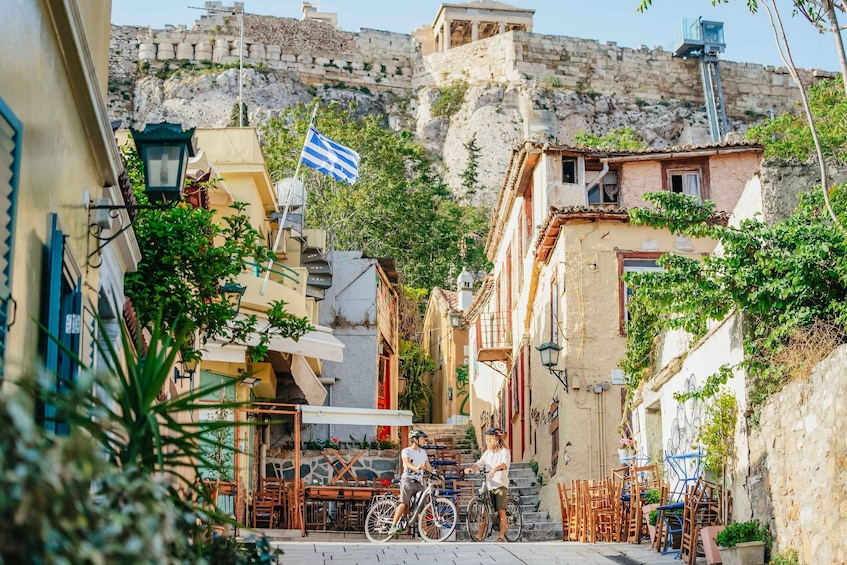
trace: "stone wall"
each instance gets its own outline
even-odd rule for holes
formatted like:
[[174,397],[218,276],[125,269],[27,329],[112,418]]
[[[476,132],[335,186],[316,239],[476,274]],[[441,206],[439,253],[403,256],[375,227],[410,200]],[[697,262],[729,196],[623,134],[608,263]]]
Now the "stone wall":
[[[751,515],[770,522],[776,537],[775,551],[797,549],[801,563],[847,563],[847,460],[847,435],[844,430],[847,416],[844,400],[847,395],[847,345],[840,347],[814,369],[808,378],[791,383],[767,402],[762,409],[760,425],[748,431],[750,465],[745,484],[753,506]],[[751,516],[735,516],[741,520]]]
[[[399,461],[399,451],[394,449],[386,450],[366,450],[351,468],[356,477],[363,478],[368,480],[379,479],[394,479],[398,469]],[[301,479],[307,484],[312,484],[316,481],[322,484],[327,484],[334,475],[333,470],[321,451],[305,450],[301,454],[300,467]],[[273,448],[268,451],[267,460],[268,466],[278,466],[285,478],[295,478],[294,451]],[[348,450],[340,449],[339,453],[347,462],[362,450],[354,449]]]
[[[674,100],[697,106],[703,105],[703,91],[698,60],[674,58],[671,53],[660,48],[624,48],[612,42],[602,44],[594,40],[519,32],[512,32],[424,57],[415,69],[413,84],[417,86],[442,85],[455,80],[512,82],[525,80],[585,93],[606,94],[655,102]],[[785,68],[727,61],[721,61],[719,65],[728,114],[733,117],[752,112],[765,113],[771,110],[778,114],[793,108],[799,99],[796,86]],[[801,71],[806,82],[835,75],[827,71]]]

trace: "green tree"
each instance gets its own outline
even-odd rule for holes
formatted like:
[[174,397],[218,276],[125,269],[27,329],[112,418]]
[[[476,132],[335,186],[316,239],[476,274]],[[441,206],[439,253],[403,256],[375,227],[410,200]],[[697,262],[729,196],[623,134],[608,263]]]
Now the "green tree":
[[[161,312],[165,313],[161,323],[169,329],[180,314],[189,333],[198,332],[204,342],[215,338],[243,342],[254,331],[261,339],[252,352],[256,361],[265,356],[270,337],[275,334],[296,339],[312,328],[307,319],[294,316],[287,312],[283,301],[271,302],[266,327],[257,329],[257,318],[254,314],[236,319],[232,304],[221,298],[220,289],[252,264],[267,265],[272,254],[251,224],[244,203],[232,204],[233,213],[216,222],[215,212],[183,203],[163,210],[153,209],[137,210],[138,217],[133,228],[143,254],[137,270],[125,276],[126,293],[132,300],[141,326],[150,328]],[[141,189],[144,185],[140,161],[134,147],[127,146],[123,149],[129,173],[138,201],[146,203],[146,197]],[[214,190],[214,181],[201,186],[200,190]]]
[[249,127],[249,117],[246,103],[241,102],[241,123],[239,123],[239,103],[237,100],[233,105],[230,117],[229,127]]
[[621,127],[612,130],[603,136],[594,135],[584,131],[577,132],[574,137],[574,144],[578,147],[625,150],[639,150],[647,148],[647,144],[643,141],[641,137],[634,129],[627,127]]
[[[393,257],[408,286],[427,288],[449,284],[463,240],[469,246],[465,261],[471,271],[485,271],[489,265],[481,243],[466,240],[466,234],[488,231],[486,215],[481,209],[463,206],[456,202],[437,173],[431,158],[408,131],[395,132],[387,127],[383,115],[356,116],[354,105],[348,108],[332,103],[320,109],[316,126],[324,135],[357,151],[360,156],[359,181],[352,185],[340,182],[306,167],[301,167],[308,193],[307,221],[311,227],[327,229],[333,233],[336,249],[361,250],[372,256]],[[309,108],[299,105],[283,110],[280,117],[272,119],[262,132],[263,150],[270,169],[293,176],[311,115]]]
[[400,349],[400,376],[405,380],[405,387],[398,399],[398,405],[401,409],[413,411],[414,420],[419,422],[423,420],[423,416],[433,395],[433,388],[423,380],[425,376],[434,372],[436,368],[435,363],[418,345],[411,341],[401,340]]
[[467,164],[462,173],[462,187],[467,197],[476,193],[478,185],[478,164],[480,148],[477,144],[477,135],[475,132],[470,140],[462,145],[467,152],[468,156]]

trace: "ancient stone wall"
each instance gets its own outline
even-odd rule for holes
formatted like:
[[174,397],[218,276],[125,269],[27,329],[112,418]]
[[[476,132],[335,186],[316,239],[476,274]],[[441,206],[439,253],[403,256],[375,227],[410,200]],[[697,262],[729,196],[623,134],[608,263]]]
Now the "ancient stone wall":
[[[637,49],[621,47],[611,42],[602,44],[594,40],[519,32],[512,32],[424,57],[415,69],[414,86],[442,85],[459,79],[471,82],[495,81],[500,82],[535,81],[539,84],[564,88],[576,92],[606,94],[652,102],[673,100],[698,106],[703,105],[703,91],[698,60],[674,58],[671,53],[659,48],[650,49],[644,46]],[[799,99],[796,86],[785,68],[721,61],[719,66],[728,115],[736,116],[752,113],[765,114],[771,110],[779,114],[793,108]],[[834,75],[823,71],[802,71],[806,82]]]
[[[399,450],[388,450],[366,450],[351,468],[354,475],[358,478],[370,481],[377,479],[394,479],[399,463]],[[305,484],[327,484],[334,476],[333,470],[321,451],[305,450],[301,452],[300,467],[301,478]],[[282,450],[273,448],[268,451],[267,461],[269,466],[274,466],[278,468],[283,476],[287,478],[294,478],[294,453],[289,450]],[[359,450],[342,450],[338,453],[348,461],[358,454]]]

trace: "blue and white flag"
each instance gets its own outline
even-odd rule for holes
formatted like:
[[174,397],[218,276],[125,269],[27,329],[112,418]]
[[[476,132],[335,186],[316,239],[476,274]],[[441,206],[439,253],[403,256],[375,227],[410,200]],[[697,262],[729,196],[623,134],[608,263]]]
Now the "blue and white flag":
[[323,173],[331,176],[338,180],[354,184],[359,178],[359,155],[351,149],[333,141],[323,135],[310,125],[301,156],[302,163]]

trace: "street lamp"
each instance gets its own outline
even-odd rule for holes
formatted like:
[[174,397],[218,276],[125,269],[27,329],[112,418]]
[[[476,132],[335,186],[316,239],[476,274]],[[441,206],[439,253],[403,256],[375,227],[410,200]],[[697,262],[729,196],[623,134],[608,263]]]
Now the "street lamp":
[[457,311],[450,311],[449,315],[449,319],[450,327],[455,328],[459,328],[461,325],[462,317],[461,312]]
[[131,133],[143,165],[146,188],[145,192],[151,204],[179,201],[182,197],[189,156],[194,156],[193,138],[195,127],[184,131],[181,125],[169,123],[148,124],[142,132],[131,128]]
[[200,360],[191,357],[189,360],[184,360],[180,363],[184,370],[181,372],[178,367],[174,367],[174,383],[176,383],[180,380],[185,379],[193,379],[195,373]]
[[[195,153],[193,142],[194,128],[183,130],[180,124],[160,123],[146,125],[142,132],[131,128],[131,132],[142,163],[145,182],[145,193],[149,201],[147,205],[127,204],[115,204],[108,198],[98,198],[92,203],[87,204],[90,219],[89,232],[96,241],[95,249],[88,254],[87,261],[88,265],[97,269],[101,263],[92,263],[92,258],[99,256],[106,245],[117,238],[134,224],[136,217],[135,211],[142,209],[164,209],[181,200],[187,169],[188,158]],[[113,221],[120,217],[120,210],[125,210],[129,221],[122,221],[120,227],[116,229],[112,228]],[[125,174],[122,175],[121,189],[131,193],[131,187]],[[102,230],[111,230],[108,236],[101,236]]]
[[228,282],[221,286],[219,290],[222,298],[229,304],[233,304],[234,300],[234,306],[231,310],[234,317],[236,315],[240,312],[240,306],[242,298],[246,291],[247,287],[234,282]]
[[569,392],[567,369],[559,369],[553,368],[558,364],[559,358],[559,354],[563,347],[553,342],[547,342],[540,345],[536,348],[539,352],[541,359],[541,364],[549,370],[560,382],[563,386],[566,393]]

